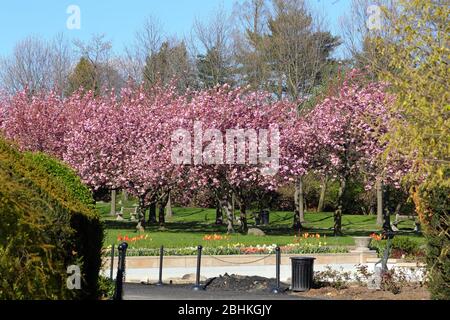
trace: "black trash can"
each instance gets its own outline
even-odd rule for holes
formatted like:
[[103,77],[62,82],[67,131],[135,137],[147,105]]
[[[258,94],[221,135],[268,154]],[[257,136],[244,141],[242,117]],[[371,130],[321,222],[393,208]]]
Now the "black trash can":
[[269,211],[267,210],[263,210],[260,215],[261,219],[261,223],[264,225],[268,225],[269,223]]
[[308,291],[311,289],[313,282],[313,266],[315,258],[313,257],[291,257],[292,269],[292,275],[291,279],[292,285],[292,291],[299,291],[301,292]]

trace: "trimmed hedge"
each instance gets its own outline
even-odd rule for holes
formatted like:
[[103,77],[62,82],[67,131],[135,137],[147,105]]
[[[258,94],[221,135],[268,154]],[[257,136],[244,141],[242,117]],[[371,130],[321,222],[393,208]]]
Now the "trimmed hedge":
[[[80,181],[71,170],[56,160],[42,154],[21,153],[0,138],[0,275],[0,299],[94,299],[98,297],[98,276],[101,264],[101,250],[103,238],[103,229],[98,215],[92,208],[93,201]],[[82,276],[81,290],[68,290],[66,284],[68,265],[80,265]]]
[[92,193],[88,186],[82,183],[78,175],[71,169],[64,164],[48,155],[38,152],[33,153],[27,151],[24,155],[27,159],[53,177],[66,187],[66,191],[73,201],[79,201],[88,207],[95,208],[95,204]]
[[[415,255],[419,252],[420,248],[419,243],[406,236],[397,236],[392,239],[391,249],[395,249],[400,250],[407,255]],[[379,257],[382,257],[386,248],[387,244],[387,240],[372,240],[370,245],[372,249],[376,250]],[[391,252],[391,258],[392,256],[392,250]]]

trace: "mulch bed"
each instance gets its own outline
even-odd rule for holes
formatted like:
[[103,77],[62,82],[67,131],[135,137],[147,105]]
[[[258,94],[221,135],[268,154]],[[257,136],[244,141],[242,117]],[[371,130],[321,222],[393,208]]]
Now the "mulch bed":
[[[287,291],[288,294],[296,295],[304,297],[343,300],[430,300],[430,295],[426,288],[418,285],[412,285],[404,286],[399,294],[394,294],[388,291],[376,290],[371,290],[363,286],[351,285],[346,288],[338,290],[331,287],[324,287],[311,290],[307,292],[297,292]],[[275,287],[276,283],[275,279],[271,279],[255,276],[250,276],[230,275],[226,273],[222,276],[207,279],[205,283],[207,290],[212,291],[244,291],[248,292],[269,291]],[[289,284],[285,283],[281,283],[282,289],[289,289]]]
[[347,288],[338,290],[331,287],[325,287],[317,289],[312,289],[309,291],[304,293],[296,292],[292,293],[293,295],[331,299],[336,300],[430,300],[430,294],[426,288],[418,285],[409,285],[402,288],[400,293],[394,295],[392,292],[380,290],[371,290],[366,287],[358,286],[350,286]]

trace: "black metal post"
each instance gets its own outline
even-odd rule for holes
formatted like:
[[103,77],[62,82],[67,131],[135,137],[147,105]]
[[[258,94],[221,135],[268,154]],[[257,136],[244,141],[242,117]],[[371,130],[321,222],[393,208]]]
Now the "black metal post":
[[115,246],[116,245],[112,244],[111,251],[110,268],[110,279],[112,282],[113,278],[113,274],[114,260],[114,252]]
[[163,285],[162,278],[163,259],[164,252],[164,248],[162,245],[160,248],[160,255],[159,276],[159,280],[157,284],[155,285],[161,286]]
[[281,251],[279,246],[278,245],[275,249],[276,253],[276,287],[272,289],[271,293],[278,294],[282,292],[280,286],[280,273],[281,255]]
[[125,241],[118,246],[118,257],[119,255],[117,274],[116,278],[115,291],[114,295],[113,300],[122,300],[123,292],[123,283],[125,272],[125,264],[126,250],[128,246],[128,245]]
[[390,249],[391,239],[388,239],[387,242],[386,247],[382,261],[382,272],[384,273],[388,271],[387,264],[389,257],[390,253]]
[[205,290],[205,288],[200,285],[200,275],[201,259],[202,247],[200,244],[198,247],[197,263],[196,278],[196,283],[194,287],[193,286],[193,290],[197,291],[201,290]]

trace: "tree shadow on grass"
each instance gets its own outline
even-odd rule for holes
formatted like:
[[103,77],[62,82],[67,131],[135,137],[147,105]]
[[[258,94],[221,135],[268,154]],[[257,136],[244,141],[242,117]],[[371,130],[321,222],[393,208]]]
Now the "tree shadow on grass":
[[364,225],[373,224],[373,218],[368,218],[363,220],[357,221],[355,222],[349,219],[345,219],[345,223],[344,221],[342,224],[343,227],[353,225],[357,226],[360,225]]
[[200,209],[195,211],[189,212],[175,212],[174,214],[174,218],[184,218],[198,214],[204,212],[208,213],[208,210],[206,209]]
[[[284,215],[276,213],[273,213],[269,216],[272,218],[272,223],[276,225],[277,224],[283,224],[283,223],[288,221],[292,221],[293,217],[294,214],[289,213],[285,213]],[[272,217],[274,217],[277,219],[273,219]]]
[[[202,233],[207,233],[214,232],[219,233],[226,232],[226,226],[222,225],[216,225],[213,223],[204,223],[196,221],[192,221],[188,222],[167,222],[162,230],[158,224],[145,224],[145,231],[156,232],[179,232]],[[103,222],[106,229],[110,229],[117,230],[122,229],[135,231],[136,229],[137,222],[129,221],[115,221],[107,220]]]
[[333,217],[333,215],[328,215],[330,216],[327,216],[323,218],[317,220],[307,219],[311,221],[308,222],[315,222],[313,223],[320,222],[334,218]]
[[[225,234],[227,230],[226,225],[217,225],[212,222],[191,221],[189,222],[167,222],[162,230],[158,224],[148,225],[145,226],[145,230],[149,232],[185,233],[202,234],[209,234],[214,233]],[[249,224],[249,228],[257,227],[264,231],[267,236],[291,236],[298,235],[299,231],[294,230],[291,225],[271,224],[266,226],[262,225]],[[103,222],[107,229],[112,229],[116,230],[123,229],[132,231],[136,231],[137,222],[129,221],[123,221],[107,220]],[[361,230],[355,229],[347,229],[343,228],[343,236],[357,237],[358,236],[368,236],[374,232],[379,234],[380,230],[365,229]],[[317,233],[329,237],[334,236],[333,228],[303,227],[300,233],[309,233],[313,234]],[[416,237],[420,237],[421,235],[413,232],[412,230],[400,230],[396,235],[404,235]],[[235,225],[235,230],[238,231],[239,227]]]
[[129,221],[105,220],[103,220],[103,224],[105,229],[136,229],[137,223],[138,222]]

